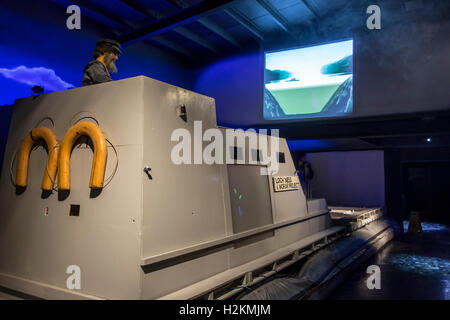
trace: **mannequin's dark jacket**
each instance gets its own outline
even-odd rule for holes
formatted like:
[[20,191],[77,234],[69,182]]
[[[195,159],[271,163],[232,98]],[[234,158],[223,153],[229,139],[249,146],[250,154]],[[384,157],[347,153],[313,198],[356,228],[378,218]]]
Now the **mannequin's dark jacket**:
[[92,60],[94,61],[89,62],[84,69],[84,72],[82,82],[82,86],[85,86],[112,81],[112,79],[105,65],[99,61],[97,60]]

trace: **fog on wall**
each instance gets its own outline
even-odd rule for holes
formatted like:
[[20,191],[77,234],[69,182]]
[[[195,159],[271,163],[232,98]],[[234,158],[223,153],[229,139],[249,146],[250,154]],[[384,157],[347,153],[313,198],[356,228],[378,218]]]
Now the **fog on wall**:
[[[359,34],[347,35],[354,39],[353,58],[353,112],[347,116],[352,118],[444,110],[450,109],[450,98],[448,94],[448,86],[450,79],[450,22],[443,23],[421,22],[422,23],[393,25],[371,32],[367,30]],[[214,63],[202,69],[194,87],[195,91],[211,96],[216,99],[217,117],[219,123],[247,126],[258,124],[271,124],[270,120],[264,120],[263,115],[264,52],[262,49],[251,54],[247,53]],[[330,32],[327,37],[316,38],[312,37],[309,43],[299,43],[298,46],[312,45],[330,41],[342,40]]]
[[370,151],[353,151],[309,153],[306,158],[311,164],[315,175],[311,181],[312,196],[315,198],[325,198],[330,206],[347,206],[366,207],[370,206],[381,207],[385,207],[385,187],[384,164],[384,151],[372,150]]

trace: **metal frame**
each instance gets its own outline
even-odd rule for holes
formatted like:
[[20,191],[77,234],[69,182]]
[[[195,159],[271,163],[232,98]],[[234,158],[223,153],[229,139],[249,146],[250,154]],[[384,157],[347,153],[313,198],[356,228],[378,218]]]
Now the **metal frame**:
[[189,23],[198,19],[203,16],[210,14],[218,10],[223,9],[227,6],[232,4],[235,0],[206,0],[180,11],[174,14],[156,21],[140,28],[134,30],[120,37],[119,40],[122,44],[128,45],[151,36],[157,35]]
[[258,4],[266,10],[273,19],[285,32],[289,32],[288,22],[287,21],[277,9],[267,0],[256,0]]

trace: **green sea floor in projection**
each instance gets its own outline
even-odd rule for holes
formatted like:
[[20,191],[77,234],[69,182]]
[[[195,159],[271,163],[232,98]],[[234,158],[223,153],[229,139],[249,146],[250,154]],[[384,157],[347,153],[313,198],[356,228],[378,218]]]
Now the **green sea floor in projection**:
[[320,86],[298,88],[280,89],[276,89],[269,90],[278,102],[280,106],[287,115],[300,114],[307,114],[320,112],[340,85],[340,83],[332,84]]

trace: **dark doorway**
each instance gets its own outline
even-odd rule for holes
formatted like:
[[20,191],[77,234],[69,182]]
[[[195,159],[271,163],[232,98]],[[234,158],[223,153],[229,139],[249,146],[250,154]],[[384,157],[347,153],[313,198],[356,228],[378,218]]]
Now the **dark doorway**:
[[450,213],[448,209],[450,201],[450,162],[410,162],[402,164],[402,171],[403,179],[402,190],[405,197],[406,214],[408,215],[404,218],[408,219],[409,213],[413,211],[419,212],[422,221],[443,223],[450,226]]

